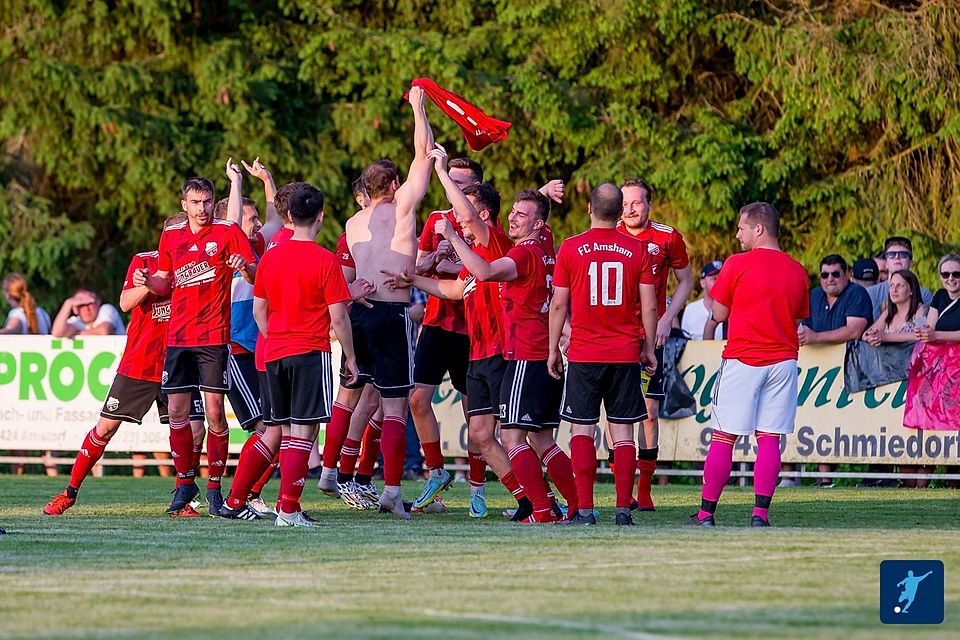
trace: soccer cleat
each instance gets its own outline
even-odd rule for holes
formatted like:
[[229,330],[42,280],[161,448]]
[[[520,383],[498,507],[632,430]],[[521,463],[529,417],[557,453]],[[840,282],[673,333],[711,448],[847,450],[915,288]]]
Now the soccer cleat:
[[482,492],[477,492],[471,497],[470,504],[470,516],[477,519],[485,518],[488,513],[485,497]]
[[76,503],[76,498],[70,498],[67,494],[66,489],[62,493],[55,496],[44,506],[43,511],[44,514],[50,516],[57,516],[62,514]]
[[631,515],[628,511],[624,513],[616,513],[616,519],[615,524],[618,526],[636,526]]
[[560,520],[566,519],[568,514],[568,506],[562,503],[555,499],[553,502],[552,507],[553,512],[559,521]]
[[528,498],[524,497],[518,501],[517,509],[509,510],[513,512],[510,515],[511,521],[518,522],[523,520],[530,516],[533,512],[532,504]]
[[224,499],[220,489],[207,489],[206,496],[210,516],[219,518],[221,509],[224,507]]
[[762,517],[757,515],[752,515],[749,527],[769,527],[771,526],[768,520],[763,519]]
[[189,505],[199,492],[198,487],[193,483],[178,486],[174,491],[174,497],[166,511],[169,514],[174,514],[182,510]]
[[687,522],[687,526],[713,527],[717,526],[713,515],[701,519],[698,518],[698,514],[692,514],[689,521]]
[[338,490],[338,484],[336,480],[336,472],[334,469],[333,473],[327,475],[321,474],[318,484],[318,488],[321,492],[330,497],[337,498],[341,497]]
[[219,510],[219,516],[227,519],[240,520],[258,520],[264,518],[257,511],[246,505],[235,509],[224,505]]
[[448,489],[452,481],[451,475],[444,469],[438,469],[436,474],[432,471],[423,489],[419,496],[414,500],[413,504],[414,508],[423,508],[430,503],[439,492]]
[[579,525],[586,526],[596,525],[597,521],[595,517],[592,513],[588,515],[583,515],[578,512],[567,519],[560,520],[555,524],[563,526],[575,526]]
[[[402,501],[403,509],[408,513],[412,512],[412,502],[406,501]],[[388,509],[380,506],[378,501],[378,512],[382,514],[393,513]]]
[[432,502],[422,509],[411,508],[410,512],[413,513],[417,512],[425,514],[432,514],[445,513],[449,510],[438,495]]
[[286,513],[282,511],[278,511],[276,519],[273,524],[278,527],[314,527],[319,526],[317,522],[308,516],[302,511],[291,513]]
[[247,507],[252,509],[262,516],[267,516],[272,518],[276,518],[276,511],[268,505],[258,496],[258,497],[247,499]]
[[193,508],[192,504],[189,504],[181,510],[168,514],[172,517],[200,517],[201,514]]
[[554,523],[560,521],[560,520],[552,510],[544,511],[539,515],[535,512],[524,519],[517,521],[522,524],[537,524]]
[[380,497],[378,503],[381,508],[401,519],[406,520],[410,520],[410,514],[405,510],[403,501],[399,494],[395,495],[384,492]]
[[376,487],[372,482],[368,484],[355,483],[356,485],[356,490],[370,505],[370,509],[377,505],[379,498],[379,494]]
[[338,483],[337,487],[341,500],[348,506],[354,509],[361,510],[372,508],[372,504],[367,501],[364,495],[360,491],[355,481],[351,480],[344,483]]
[[656,510],[654,506],[647,506],[641,507],[639,502],[635,499],[631,501],[629,508],[632,511],[651,512]]

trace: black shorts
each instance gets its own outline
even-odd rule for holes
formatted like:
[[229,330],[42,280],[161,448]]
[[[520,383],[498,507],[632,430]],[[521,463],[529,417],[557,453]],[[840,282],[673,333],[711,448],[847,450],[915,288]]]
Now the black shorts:
[[413,360],[408,328],[410,324],[407,304],[396,302],[370,301],[373,307],[368,308],[360,304],[351,304],[349,313],[353,331],[353,338],[358,368],[362,379],[373,383],[383,398],[404,398],[413,387]]
[[[110,419],[142,424],[142,418],[149,411],[151,404],[156,403],[161,424],[169,424],[169,414],[166,395],[160,392],[160,383],[131,378],[117,373],[112,383],[101,411],[101,416]],[[203,420],[205,416],[199,390],[193,390],[189,420]]]
[[639,363],[590,363],[570,362],[567,367],[560,412],[562,418],[574,424],[589,425],[599,423],[601,400],[606,411],[608,420],[616,423],[629,424],[638,422],[646,418],[647,414],[642,388],[641,367]]
[[537,432],[543,429],[555,428],[559,426],[559,408],[563,385],[562,381],[554,379],[547,373],[547,360],[509,360],[507,365],[500,391],[500,416],[501,428],[514,428]]
[[333,401],[333,389],[331,353],[322,351],[313,351],[308,353],[284,357],[266,364],[272,414],[272,420],[276,425],[296,424],[307,425],[330,421]]
[[270,399],[270,388],[266,371],[257,371],[260,393],[260,407],[262,419],[264,426],[277,426],[278,424],[272,418],[272,405]]
[[231,353],[228,357],[228,371],[229,387],[228,396],[230,404],[242,428],[248,431],[252,431],[261,419],[260,392],[260,386],[255,364],[255,355],[247,353],[235,355]]
[[339,375],[340,377],[339,384],[341,388],[350,389],[362,389],[367,383],[371,383],[372,381],[369,375],[360,374],[355,382],[351,383],[345,383],[346,374],[345,361],[346,357],[342,352],[341,357]]
[[415,384],[438,386],[448,371],[452,385],[459,393],[469,395],[466,379],[469,360],[470,344],[468,336],[433,326],[422,326],[416,348],[413,379]]
[[663,386],[663,362],[664,350],[662,347],[655,350],[655,354],[657,361],[657,368],[650,380],[645,397],[652,400],[663,401],[665,397]]
[[499,417],[499,400],[502,383],[507,367],[507,363],[500,354],[480,360],[470,361],[467,371],[466,378],[467,416],[475,416],[492,414]]
[[198,388],[202,391],[226,394],[229,389],[229,380],[227,370],[228,347],[224,345],[185,347],[167,347],[162,378],[162,389],[166,394],[186,392]]

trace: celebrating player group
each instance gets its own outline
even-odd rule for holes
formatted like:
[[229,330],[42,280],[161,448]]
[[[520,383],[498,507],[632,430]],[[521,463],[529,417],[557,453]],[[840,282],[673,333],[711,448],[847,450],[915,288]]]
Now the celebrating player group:
[[[549,220],[551,203],[564,197],[561,180],[518,193],[503,217],[500,193],[484,179],[482,166],[470,158],[451,159],[435,141],[426,114],[424,91],[417,85],[407,94],[414,116],[414,157],[404,182],[390,160],[372,162],[353,186],[359,209],[349,220],[334,254],[314,241],[324,219],[324,196],[316,186],[295,182],[276,189],[272,175],[257,160],[243,169],[263,183],[267,205],[263,223],[253,201],[242,197],[243,170],[228,160],[229,196],[217,204],[210,180],[192,177],[182,186],[182,210],[166,220],[157,250],[134,255],[125,279],[119,305],[132,314],[127,345],[97,424],[83,440],[67,487],[43,508],[46,515],[59,516],[76,503],[80,486],[123,422],[140,422],[154,402],[168,427],[177,480],[167,514],[178,517],[197,516],[204,508],[213,516],[243,521],[269,519],[278,527],[311,527],[317,524],[300,506],[320,423],[326,423],[319,490],[357,509],[375,509],[404,520],[442,507],[437,495],[450,485],[431,397],[446,375],[462,397],[469,442],[470,516],[487,516],[484,489],[488,466],[518,502],[510,517],[519,523],[598,524],[593,496],[602,405],[615,476],[617,526],[634,525],[634,511],[654,511],[650,485],[657,466],[659,402],[663,397],[663,348],[673,323],[694,286],[681,233],[650,218],[652,188],[637,177],[596,186],[589,199],[590,228],[555,247]],[[797,320],[807,316],[807,280],[803,268],[778,249],[779,218],[773,206],[755,202],[741,210],[737,236],[746,252],[725,264],[712,293],[715,319],[728,322],[728,342],[714,394],[714,435],[707,459],[702,504],[690,524],[711,526],[738,435],[758,435],[757,504],[750,525],[765,526],[779,468],[779,435],[792,431],[796,402]],[[429,476],[412,503],[401,497],[408,412],[417,428]],[[221,484],[227,460],[226,393],[242,427],[250,432],[226,497]],[[430,214],[418,238],[417,210],[435,174],[451,207]],[[409,311],[411,286],[429,294],[422,330],[414,336]],[[277,504],[269,507],[259,496],[278,464],[280,476]],[[198,469],[205,436],[207,448],[206,506],[199,498]],[[568,455],[556,442],[555,430],[563,419],[573,425]],[[380,492],[372,482],[373,467],[381,454],[384,485]],[[668,307],[666,290],[671,271],[678,283]],[[331,359],[331,338],[340,342],[342,361]]]

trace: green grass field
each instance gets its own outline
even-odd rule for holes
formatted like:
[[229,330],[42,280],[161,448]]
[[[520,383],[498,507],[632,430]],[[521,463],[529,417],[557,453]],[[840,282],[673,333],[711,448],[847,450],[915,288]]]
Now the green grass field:
[[[324,524],[313,530],[278,529],[266,522],[232,522],[213,518],[173,519],[163,516],[171,481],[158,479],[90,478],[76,506],[59,519],[41,516],[41,507],[67,479],[0,476],[0,523],[10,534],[0,537],[0,638],[251,638],[274,637],[307,638],[631,638],[960,638],[960,493],[947,490],[788,489],[779,491],[770,517],[776,528],[755,531],[745,527],[753,503],[750,490],[727,489],[717,515],[720,528],[707,530],[682,527],[698,500],[695,487],[657,487],[658,511],[638,516],[640,526],[626,530],[612,525],[612,484],[598,487],[602,524],[590,529],[513,525],[498,515],[511,502],[503,489],[490,483],[491,518],[478,522],[467,517],[465,484],[443,495],[450,513],[415,517],[409,524],[370,512],[354,512],[319,494],[312,483],[305,493],[305,508]],[[946,566],[946,621],[940,626],[883,626],[879,621],[878,578],[881,559],[942,559]],[[276,483],[271,483],[264,498],[275,498]]]

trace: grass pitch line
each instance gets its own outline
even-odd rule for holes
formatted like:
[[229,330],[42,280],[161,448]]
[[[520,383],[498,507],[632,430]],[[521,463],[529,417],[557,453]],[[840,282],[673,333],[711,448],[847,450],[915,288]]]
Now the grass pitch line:
[[540,628],[545,627],[555,627],[570,630],[586,632],[599,632],[611,638],[624,638],[632,640],[675,640],[684,636],[666,636],[623,628],[617,626],[577,622],[557,619],[524,617],[489,614],[470,614],[447,611],[425,610],[423,614],[440,619],[456,619],[465,621],[486,622],[532,626]]

